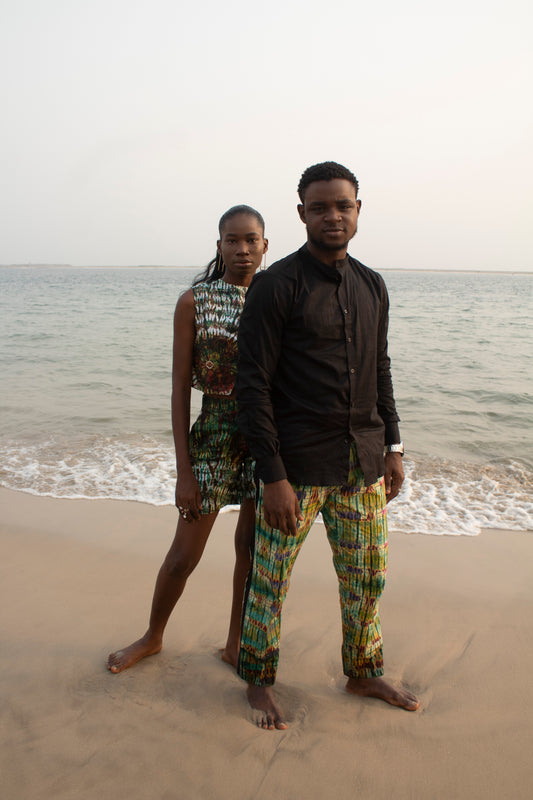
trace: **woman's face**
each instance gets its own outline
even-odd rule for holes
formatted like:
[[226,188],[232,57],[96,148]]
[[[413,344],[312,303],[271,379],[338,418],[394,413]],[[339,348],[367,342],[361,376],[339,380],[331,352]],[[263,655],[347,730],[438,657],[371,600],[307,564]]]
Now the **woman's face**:
[[268,242],[264,237],[264,233],[261,225],[254,215],[239,213],[226,221],[222,230],[221,238],[217,243],[217,248],[223,259],[225,266],[224,279],[229,283],[244,285],[248,285],[255,272],[261,264],[262,259],[268,248]]

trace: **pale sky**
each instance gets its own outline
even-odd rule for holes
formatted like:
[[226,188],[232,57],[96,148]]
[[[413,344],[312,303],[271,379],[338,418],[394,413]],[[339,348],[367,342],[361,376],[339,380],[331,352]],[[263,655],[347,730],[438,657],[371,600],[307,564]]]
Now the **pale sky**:
[[530,0],[450,0],[434,4],[423,0],[360,2],[356,0],[269,0],[265,2],[153,0],[0,0],[0,107],[2,111],[0,197],[0,263],[69,263],[73,265],[203,265],[214,255],[218,218],[231,205],[248,202],[265,216],[270,244],[269,263],[297,249],[305,240],[305,230],[296,213],[298,179],[305,167],[323,160],[338,160],[357,174],[363,204],[358,235],[349,248],[352,255],[374,268],[533,270],[532,195],[533,186],[532,7]]

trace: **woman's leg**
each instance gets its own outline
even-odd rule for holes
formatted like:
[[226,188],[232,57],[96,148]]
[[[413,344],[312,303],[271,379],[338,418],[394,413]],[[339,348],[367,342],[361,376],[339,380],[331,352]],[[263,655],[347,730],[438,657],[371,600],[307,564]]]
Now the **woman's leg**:
[[255,523],[255,502],[252,498],[242,501],[235,533],[235,548],[236,558],[233,579],[233,595],[228,635],[226,644],[222,652],[222,659],[236,668],[237,666],[240,643],[242,609],[245,583],[251,564],[251,544]]
[[218,512],[202,515],[198,521],[186,522],[180,517],[173,542],[159,571],[155,586],[148,629],[142,637],[128,646],[109,655],[106,664],[111,672],[118,673],[132,666],[144,657],[161,652],[164,629],[171,614],[184,589],[188,578],[199,562]]

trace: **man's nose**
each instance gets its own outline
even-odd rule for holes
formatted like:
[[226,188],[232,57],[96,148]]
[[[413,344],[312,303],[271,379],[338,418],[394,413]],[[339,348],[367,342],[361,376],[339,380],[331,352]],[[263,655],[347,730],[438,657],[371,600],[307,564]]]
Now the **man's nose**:
[[325,212],[325,219],[328,220],[338,220],[341,216],[339,210],[334,206],[327,208]]
[[249,245],[247,241],[243,241],[238,243],[238,252],[241,253],[248,253],[249,251]]

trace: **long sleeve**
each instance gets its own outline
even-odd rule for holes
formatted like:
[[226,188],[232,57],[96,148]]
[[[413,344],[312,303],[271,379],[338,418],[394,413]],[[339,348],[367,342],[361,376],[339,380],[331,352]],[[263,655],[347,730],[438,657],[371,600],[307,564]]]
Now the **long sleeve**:
[[378,333],[377,356],[377,389],[378,393],[377,408],[379,413],[385,424],[385,444],[396,443],[400,441],[399,425],[399,417],[396,410],[390,365],[390,359],[388,355],[388,344],[389,300],[386,288],[382,283],[382,291],[381,312]]
[[272,482],[286,478],[286,472],[280,453],[280,445],[272,403],[272,384],[281,349],[284,316],[290,309],[290,293],[285,282],[266,272],[257,274],[249,287],[239,327],[238,342],[238,353],[237,398],[239,406],[238,425],[256,462],[257,475],[266,483]]

